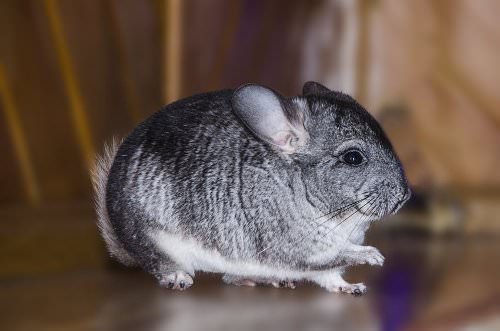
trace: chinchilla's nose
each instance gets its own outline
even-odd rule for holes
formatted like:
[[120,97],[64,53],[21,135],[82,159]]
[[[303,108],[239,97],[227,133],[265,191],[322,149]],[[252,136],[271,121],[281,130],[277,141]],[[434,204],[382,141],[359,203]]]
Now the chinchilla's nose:
[[404,170],[401,163],[399,161],[398,164],[398,168],[396,172],[397,174],[395,179],[396,179],[398,187],[397,198],[404,203],[405,202],[411,197],[411,190]]
[[404,171],[402,166],[398,161],[398,169],[396,171],[396,176],[393,177],[394,182],[393,182],[396,187],[395,193],[395,197],[397,200],[396,204],[393,209],[393,213],[398,210],[411,198],[412,192],[408,182]]
[[409,200],[412,194],[411,188],[409,186],[405,178],[403,177],[404,179],[400,181],[400,187],[399,191],[397,195],[398,200],[402,203],[404,203]]
[[404,178],[404,182],[402,184],[402,188],[398,197],[399,202],[398,200],[397,207],[394,209],[398,210],[410,199],[412,195],[412,191],[406,180],[406,178]]
[[410,199],[412,195],[412,191],[410,187],[408,186],[407,185],[407,189],[405,194],[403,198],[403,201],[406,202]]
[[411,198],[412,192],[410,188],[408,187],[407,187],[405,192],[402,197],[399,201],[399,208],[400,208]]

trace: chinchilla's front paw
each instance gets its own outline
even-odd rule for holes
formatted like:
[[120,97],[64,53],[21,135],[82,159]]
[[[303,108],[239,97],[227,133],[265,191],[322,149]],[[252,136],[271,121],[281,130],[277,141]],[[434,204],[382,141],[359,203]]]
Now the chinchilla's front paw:
[[327,288],[326,287],[327,291],[337,293],[343,293],[350,294],[354,296],[360,296],[366,293],[368,291],[367,290],[366,286],[362,283],[358,283],[356,284],[346,284],[339,286],[334,286]]
[[297,284],[295,281],[291,280],[282,280],[280,281],[271,281],[271,285],[276,288],[286,288],[295,289]]
[[170,273],[160,277],[159,282],[161,286],[166,287],[170,289],[183,291],[187,289],[192,286],[194,282],[191,276],[185,272],[181,270],[177,270],[177,271]]
[[357,255],[357,259],[356,259],[359,264],[365,264],[382,266],[384,263],[385,258],[380,252],[377,248],[370,246],[363,246],[363,249],[359,251]]
[[367,288],[363,283],[351,284],[344,280],[338,270],[330,270],[332,271],[321,272],[308,279],[310,280],[329,291],[329,292],[350,294],[354,296],[360,296],[367,292]]

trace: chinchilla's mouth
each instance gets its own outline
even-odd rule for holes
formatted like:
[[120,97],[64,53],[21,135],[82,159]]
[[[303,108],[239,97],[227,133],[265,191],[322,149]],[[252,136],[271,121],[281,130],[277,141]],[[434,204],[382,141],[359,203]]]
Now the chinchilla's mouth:
[[408,190],[404,197],[396,203],[390,212],[390,214],[396,214],[405,204],[410,198],[411,196],[411,192],[412,191]]
[[395,214],[402,208],[407,201],[409,199],[405,199],[398,201],[395,205],[390,212],[390,214],[394,215]]

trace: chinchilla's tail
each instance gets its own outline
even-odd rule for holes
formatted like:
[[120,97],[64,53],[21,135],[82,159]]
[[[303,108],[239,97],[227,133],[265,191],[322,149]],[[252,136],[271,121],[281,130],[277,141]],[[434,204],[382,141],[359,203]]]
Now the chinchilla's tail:
[[94,200],[98,221],[98,227],[107,247],[110,256],[127,266],[131,266],[136,265],[135,261],[123,247],[116,235],[109,218],[106,206],[106,189],[108,177],[114,159],[121,142],[119,142],[114,138],[111,143],[104,146],[104,151],[102,155],[97,156],[94,168],[92,171],[92,179],[94,190]]

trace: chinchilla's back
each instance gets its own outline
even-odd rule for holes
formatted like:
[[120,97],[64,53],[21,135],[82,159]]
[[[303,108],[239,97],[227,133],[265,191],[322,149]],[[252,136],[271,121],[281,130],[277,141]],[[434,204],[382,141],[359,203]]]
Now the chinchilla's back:
[[[270,196],[280,196],[275,191],[280,189],[274,182],[270,181],[266,167],[277,168],[282,161],[277,155],[256,141],[240,123],[231,109],[231,90],[199,95],[171,104],[141,124],[127,137],[119,148],[108,178],[106,200],[110,218],[118,237],[130,251],[141,251],[133,245],[142,245],[150,239],[143,236],[147,233],[158,230],[181,234],[223,252],[236,252],[235,245],[239,252],[255,252],[257,243],[252,239],[258,231],[265,231],[266,225],[254,220],[243,226],[242,222],[252,219],[252,201],[260,201],[268,188]],[[256,185],[258,181],[259,191],[252,190]]]

